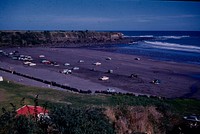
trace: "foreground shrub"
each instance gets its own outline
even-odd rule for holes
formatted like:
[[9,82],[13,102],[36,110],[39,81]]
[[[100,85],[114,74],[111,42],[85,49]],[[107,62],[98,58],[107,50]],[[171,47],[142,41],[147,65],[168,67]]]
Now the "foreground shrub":
[[113,124],[110,124],[108,119],[107,119],[103,113],[102,109],[93,108],[83,109],[74,109],[68,106],[69,107],[61,107],[54,109],[51,115],[50,115],[52,119],[52,122],[55,123],[56,127],[60,133],[77,134],[102,134],[102,133],[106,134],[110,134],[114,133],[114,129],[112,125]]
[[0,134],[34,134],[32,133],[39,134],[47,134],[45,133],[54,134],[95,134],[113,134],[114,130],[113,126],[106,117],[103,113],[103,109],[93,108],[86,108],[78,109],[72,108],[69,106],[65,107],[54,107],[52,111],[51,109],[49,115],[50,118],[44,119],[46,118],[40,119],[38,119],[32,116],[20,116],[16,115],[16,113],[14,109],[11,111],[5,111],[4,109],[4,113],[0,116]]

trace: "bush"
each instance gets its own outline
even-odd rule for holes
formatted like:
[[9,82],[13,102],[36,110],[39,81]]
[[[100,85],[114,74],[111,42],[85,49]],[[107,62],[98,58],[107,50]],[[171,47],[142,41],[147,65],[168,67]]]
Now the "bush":
[[102,109],[94,108],[83,108],[79,109],[71,108],[70,106],[64,107],[57,106],[53,108],[49,114],[50,118],[45,119],[45,118],[39,120],[32,116],[26,117],[28,116],[17,116],[14,108],[10,111],[6,111],[4,108],[3,111],[4,112],[0,117],[0,134],[14,133],[17,134],[33,134],[31,133],[40,134],[52,133],[65,134],[63,133],[72,134],[103,134],[101,133],[108,134],[113,134],[114,132],[114,128],[113,126],[106,117],[103,113]]
[[102,133],[106,134],[110,134],[114,133],[114,129],[112,125],[113,124],[110,124],[108,120],[105,116],[102,111],[102,109],[91,108],[87,109],[74,109],[69,106],[67,107],[65,107],[55,108],[50,116],[53,122],[60,133],[77,134],[102,134]]
[[40,129],[37,125],[37,124],[33,118],[31,117],[28,118],[24,116],[16,116],[16,112],[14,111],[4,111],[3,115],[0,116],[0,134],[9,134],[7,133],[16,134],[29,134],[36,133],[40,131]]

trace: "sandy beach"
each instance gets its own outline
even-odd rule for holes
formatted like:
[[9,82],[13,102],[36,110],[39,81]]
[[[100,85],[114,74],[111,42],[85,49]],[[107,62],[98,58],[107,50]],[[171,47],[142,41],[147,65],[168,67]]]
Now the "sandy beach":
[[[1,55],[0,58],[0,67],[8,69],[25,74],[46,80],[55,82],[82,90],[101,91],[107,90],[109,88],[114,89],[118,92],[124,92],[122,93],[130,92],[138,94],[143,94],[166,97],[171,98],[177,97],[194,98],[200,99],[200,80],[191,76],[199,75],[200,71],[199,65],[185,64],[181,63],[158,61],[145,57],[134,55],[120,54],[116,53],[99,51],[82,48],[8,48],[2,50],[8,53],[14,51],[18,51],[20,54],[32,56],[33,60],[32,62],[36,63],[36,66],[30,66],[24,65],[23,61],[15,60],[11,58]],[[30,80],[1,71],[0,70],[0,75],[9,80],[28,85],[35,86],[53,88],[41,83]],[[64,69],[71,69],[75,67],[79,67],[79,70],[72,70],[72,74],[67,74],[59,73]],[[41,63],[43,59],[51,61],[56,62],[57,66]],[[105,81],[99,80],[102,76],[106,76],[110,79]],[[159,80],[159,84],[152,83],[153,80]],[[100,61],[101,65],[95,65],[93,64]],[[69,66],[64,66],[65,63],[69,63]],[[109,69],[113,71],[112,73],[108,73]],[[40,55],[44,55],[44,58],[39,57]],[[131,74],[134,76],[131,78]]]

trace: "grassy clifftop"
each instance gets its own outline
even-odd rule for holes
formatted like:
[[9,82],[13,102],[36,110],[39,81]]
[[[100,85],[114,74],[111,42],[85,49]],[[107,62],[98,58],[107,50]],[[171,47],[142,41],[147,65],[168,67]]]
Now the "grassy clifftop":
[[0,31],[0,47],[3,46],[7,47],[20,46],[25,46],[23,47],[32,46],[37,46],[35,45],[45,46],[53,44],[55,45],[58,44],[72,44],[91,43],[109,43],[114,42],[118,40],[122,39],[123,34],[116,32],[103,32],[89,31],[85,30],[87,31]]

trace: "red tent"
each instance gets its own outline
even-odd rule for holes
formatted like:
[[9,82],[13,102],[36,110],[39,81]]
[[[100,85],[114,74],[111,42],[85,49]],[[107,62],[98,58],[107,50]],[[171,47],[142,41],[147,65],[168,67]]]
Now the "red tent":
[[44,108],[39,106],[25,105],[24,106],[16,110],[18,116],[19,115],[26,115],[24,116],[33,115],[34,116],[40,114],[48,114],[48,110]]

